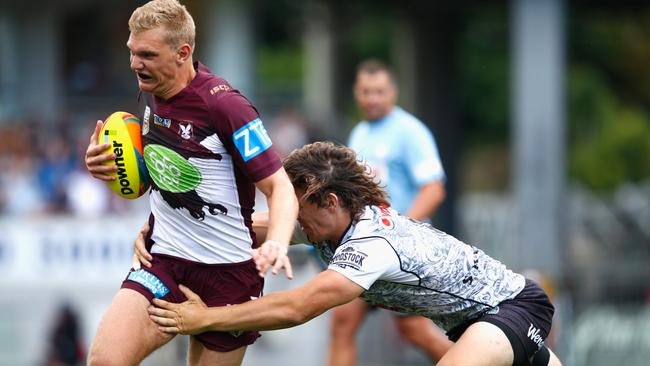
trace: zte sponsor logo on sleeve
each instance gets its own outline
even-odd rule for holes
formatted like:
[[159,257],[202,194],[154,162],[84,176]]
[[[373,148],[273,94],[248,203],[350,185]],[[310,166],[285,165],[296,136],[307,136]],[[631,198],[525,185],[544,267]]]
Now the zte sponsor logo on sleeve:
[[244,161],[247,161],[258,155],[269,148],[272,144],[271,140],[262,123],[261,119],[257,118],[243,126],[233,134],[235,145],[243,158]]

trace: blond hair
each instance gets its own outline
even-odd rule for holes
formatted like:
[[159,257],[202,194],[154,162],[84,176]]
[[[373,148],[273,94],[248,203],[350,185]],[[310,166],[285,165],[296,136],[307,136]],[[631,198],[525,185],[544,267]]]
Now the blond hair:
[[173,49],[181,45],[187,43],[194,49],[195,37],[195,25],[192,17],[184,5],[182,5],[176,0],[153,0],[138,8],[132,14],[128,23],[130,32],[137,33],[153,29],[162,26],[166,31],[166,41]]
[[316,142],[292,151],[284,161],[284,167],[294,187],[305,191],[302,198],[321,207],[326,207],[328,193],[334,193],[339,198],[342,207],[348,209],[356,220],[358,219],[366,205],[389,206],[386,191],[375,180],[370,168],[365,164],[358,160],[356,153],[350,148],[329,142]]

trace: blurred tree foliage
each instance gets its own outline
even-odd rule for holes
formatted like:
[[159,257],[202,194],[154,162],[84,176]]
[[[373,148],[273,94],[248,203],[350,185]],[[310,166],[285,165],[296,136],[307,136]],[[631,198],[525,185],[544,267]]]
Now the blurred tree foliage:
[[569,90],[569,96],[571,104],[570,115],[570,172],[572,176],[589,188],[599,191],[608,191],[627,181],[638,182],[650,176],[650,121],[648,117],[648,111],[641,106],[629,101],[623,101],[604,83],[602,73],[593,67],[575,64],[572,68]]
[[598,191],[610,191],[623,182],[638,182],[650,177],[650,73],[646,72],[650,57],[650,11],[644,12],[588,14],[583,14],[570,20],[570,60],[568,93],[569,103],[569,121],[570,175],[588,188]]
[[256,55],[258,87],[261,93],[292,96],[296,98],[301,91],[303,74],[303,51],[301,41],[301,22],[302,8],[299,2],[288,0],[276,0],[272,1],[259,1],[254,8],[257,21],[255,25],[257,42]]
[[468,144],[470,148],[476,148],[487,145],[503,145],[509,141],[509,119],[510,75],[508,10],[505,5],[496,6],[475,7],[471,10],[467,10],[467,22],[461,37],[459,64],[461,88],[459,88],[462,108],[465,124],[468,128]]
[[[569,177],[590,189],[608,193],[624,182],[638,182],[650,178],[650,73],[646,70],[650,62],[650,10],[620,8],[615,11],[594,10],[584,5],[578,10],[571,9],[567,22],[567,106]],[[463,113],[468,130],[467,143],[468,158],[472,159],[502,151],[499,146],[507,145],[509,139],[510,67],[508,10],[506,6],[492,4],[467,11],[467,23],[461,39],[461,97]],[[497,184],[507,182],[501,177],[491,177]],[[507,154],[499,153],[495,157],[507,158]]]
[[510,136],[509,114],[510,102],[509,17],[507,3],[500,4],[476,5],[465,10],[465,26],[460,36],[459,57],[459,79],[461,84],[459,90],[461,117],[465,126],[465,144],[461,165],[463,190],[478,191],[503,191],[507,189],[510,179],[510,156],[508,148]]
[[302,49],[298,43],[287,43],[279,45],[263,45],[257,48],[257,76],[259,81],[259,86],[262,92],[275,93],[300,92],[302,86],[303,70],[303,56]]

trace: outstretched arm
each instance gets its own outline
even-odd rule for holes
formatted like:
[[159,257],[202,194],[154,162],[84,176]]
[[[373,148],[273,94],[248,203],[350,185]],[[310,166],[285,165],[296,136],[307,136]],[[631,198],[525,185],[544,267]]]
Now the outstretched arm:
[[444,200],[446,195],[446,191],[442,181],[435,181],[430,183],[426,184],[421,187],[413,201],[411,206],[405,215],[409,217],[420,221],[430,219]]
[[292,185],[284,169],[280,169],[270,176],[254,184],[265,194],[269,208],[268,219],[264,241],[260,247],[252,252],[260,276],[264,277],[268,269],[272,266],[272,273],[276,274],[284,267],[288,278],[293,278],[291,266],[287,253],[289,243],[298,214],[298,202]]
[[268,330],[288,328],[302,324],[321,314],[331,308],[349,302],[363,293],[363,288],[336,271],[326,270],[304,285],[288,291],[276,292],[242,304],[229,306],[208,308],[199,297],[184,286],[180,288],[189,299],[185,302],[177,304],[154,298],[154,305],[149,308],[150,318],[159,325],[161,330],[169,333],[196,334],[207,331],[260,330]]

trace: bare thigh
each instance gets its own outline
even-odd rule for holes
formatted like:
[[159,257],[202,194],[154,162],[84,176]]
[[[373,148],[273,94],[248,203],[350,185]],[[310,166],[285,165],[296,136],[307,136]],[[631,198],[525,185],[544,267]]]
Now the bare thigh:
[[500,328],[490,323],[480,321],[473,324],[468,328],[454,345],[450,348],[437,365],[439,366],[460,365],[487,366],[508,366],[512,365],[514,358],[512,347],[507,337]]
[[244,346],[229,352],[219,352],[210,350],[204,347],[202,343],[198,341],[195,337],[190,337],[190,346],[188,358],[188,365],[193,366],[206,366],[210,365],[229,366],[238,366],[242,363],[247,347]]
[[173,336],[159,331],[157,327],[149,318],[146,308],[151,304],[142,294],[130,289],[120,289],[113,299],[111,304],[102,319],[90,349],[88,364],[94,366],[117,365],[137,365],[152,352],[171,340]]

